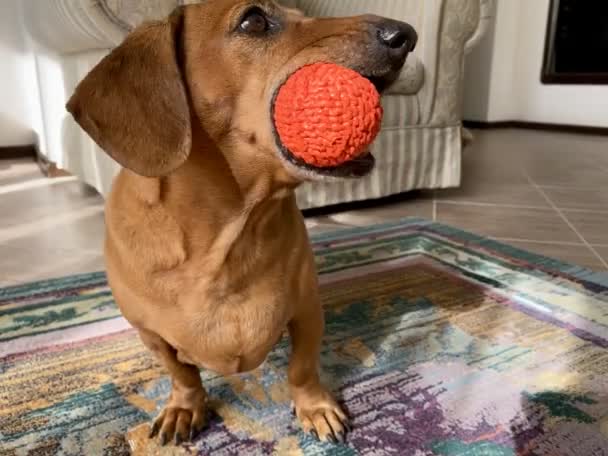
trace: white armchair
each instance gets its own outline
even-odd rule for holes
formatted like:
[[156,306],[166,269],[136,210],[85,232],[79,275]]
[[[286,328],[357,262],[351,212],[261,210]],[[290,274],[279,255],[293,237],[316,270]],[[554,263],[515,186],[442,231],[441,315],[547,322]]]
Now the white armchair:
[[[375,171],[365,179],[335,183],[317,183],[302,185],[297,194],[299,205],[303,209],[359,200],[377,198],[415,189],[459,186],[461,163],[461,121],[465,54],[479,41],[491,19],[495,0],[281,0],[285,4],[299,8],[311,15],[341,16],[370,13],[407,21],[419,32],[419,45],[408,60],[400,78],[384,99],[385,115],[382,130],[374,147],[377,164]],[[48,158],[106,194],[119,166],[99,149],[65,112],[64,105],[79,80],[135,26],[146,20],[163,18],[178,4],[194,0],[58,0],[23,0],[25,23],[33,40],[38,44],[38,67],[46,135],[46,154]]]

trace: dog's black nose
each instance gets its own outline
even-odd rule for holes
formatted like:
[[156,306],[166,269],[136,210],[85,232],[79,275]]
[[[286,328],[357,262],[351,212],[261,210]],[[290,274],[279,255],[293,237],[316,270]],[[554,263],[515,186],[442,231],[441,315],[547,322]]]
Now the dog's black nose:
[[389,19],[384,19],[376,24],[377,30],[377,36],[380,43],[388,49],[389,55],[395,64],[402,64],[409,52],[413,51],[416,45],[418,37],[414,28],[410,25],[406,23]]

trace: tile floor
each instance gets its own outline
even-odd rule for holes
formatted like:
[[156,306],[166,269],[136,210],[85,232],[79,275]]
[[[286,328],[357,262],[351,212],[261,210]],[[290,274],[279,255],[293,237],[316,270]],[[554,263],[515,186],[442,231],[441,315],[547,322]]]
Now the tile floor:
[[[367,202],[356,207],[340,207],[339,212],[315,211],[306,219],[311,233],[394,220],[406,216],[421,216],[495,238],[519,247],[601,271],[608,271],[608,138],[602,137],[521,130],[475,130],[475,141],[464,153],[463,184],[461,188],[429,192],[416,192],[380,202]],[[43,178],[34,163],[22,160],[0,161],[0,286],[77,273],[103,269],[101,250],[103,238],[103,200],[99,195],[70,177],[50,180]]]

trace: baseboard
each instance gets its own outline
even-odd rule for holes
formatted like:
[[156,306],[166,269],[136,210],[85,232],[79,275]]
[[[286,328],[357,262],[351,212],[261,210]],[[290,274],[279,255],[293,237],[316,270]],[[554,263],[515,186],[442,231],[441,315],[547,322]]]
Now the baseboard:
[[35,144],[30,145],[8,146],[0,146],[0,159],[17,159],[28,158],[35,159],[37,154]]
[[463,127],[475,129],[490,129],[513,128],[564,132],[582,134],[599,135],[608,136],[608,127],[598,127],[563,124],[555,124],[535,122],[517,121],[504,121],[492,122],[470,121],[463,121]]

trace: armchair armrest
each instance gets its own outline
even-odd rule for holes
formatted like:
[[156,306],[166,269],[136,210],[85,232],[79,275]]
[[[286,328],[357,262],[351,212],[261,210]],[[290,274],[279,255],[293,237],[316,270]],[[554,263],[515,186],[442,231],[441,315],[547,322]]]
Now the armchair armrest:
[[465,56],[481,39],[487,30],[493,16],[495,0],[444,0],[444,6],[441,18],[441,31],[437,38],[438,53],[435,66],[436,78],[431,108],[423,114],[425,123],[437,126],[451,126],[460,125],[462,118]]
[[467,54],[476,46],[477,46],[482,39],[487,33],[493,21],[496,14],[496,0],[480,0],[480,15],[479,13],[480,20],[477,29],[471,38],[467,42],[465,46],[465,53]]

